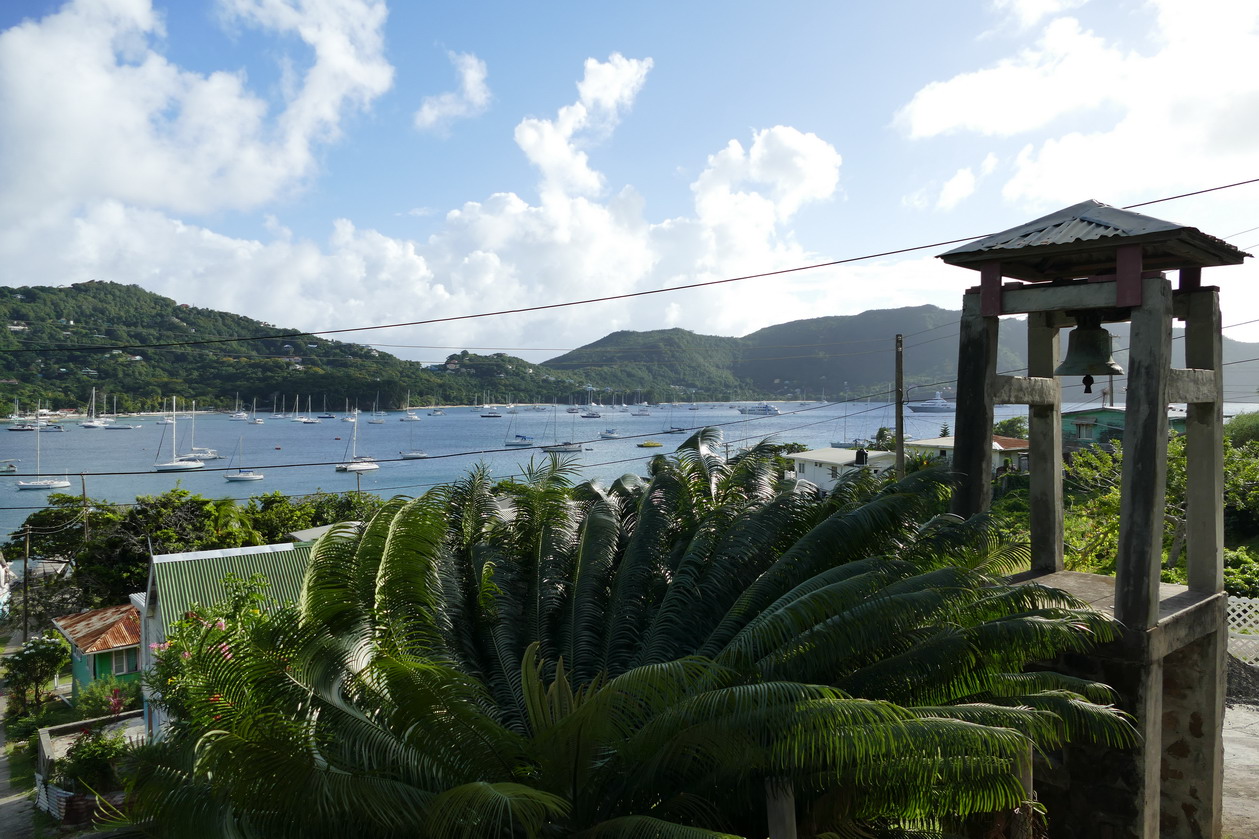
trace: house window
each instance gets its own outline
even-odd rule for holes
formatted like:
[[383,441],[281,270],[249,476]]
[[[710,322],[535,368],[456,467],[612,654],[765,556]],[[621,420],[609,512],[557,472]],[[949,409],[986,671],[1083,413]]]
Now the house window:
[[112,671],[114,675],[119,675],[138,672],[138,648],[134,647],[124,649],[112,651]]
[[830,475],[831,479],[838,479],[839,475],[838,466],[832,465],[830,468]]

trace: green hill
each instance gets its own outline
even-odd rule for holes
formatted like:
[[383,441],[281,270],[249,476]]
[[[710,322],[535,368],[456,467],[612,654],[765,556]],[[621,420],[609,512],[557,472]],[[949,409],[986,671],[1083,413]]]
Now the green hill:
[[[470,404],[481,400],[567,402],[588,389],[622,394],[624,399],[725,401],[734,399],[848,397],[890,392],[894,378],[894,335],[904,334],[906,379],[911,399],[924,398],[956,376],[958,312],[927,305],[795,321],[764,328],[741,338],[702,335],[681,329],[616,332],[539,365],[502,353],[483,355],[466,351],[449,356],[444,364],[424,366],[363,345],[329,340],[233,314],[184,305],[134,286],[92,281],[65,287],[0,287],[0,382],[0,400],[33,407],[37,400],[56,408],[85,406],[93,386],[122,410],[160,410],[163,398],[196,399],[201,407],[231,408],[236,398],[269,410],[283,398],[314,395],[315,407],[343,408],[346,401],[367,409],[379,398],[381,408],[401,407],[410,393],[411,403]],[[1017,371],[1025,366],[1026,323],[1017,319],[1003,319],[998,371]],[[1259,363],[1226,366],[1227,399],[1244,402],[1259,389]],[[1225,362],[1259,359],[1259,345],[1224,339]],[[1126,367],[1127,326],[1112,324],[1118,362]],[[1172,342],[1177,364],[1182,363],[1179,340]]]

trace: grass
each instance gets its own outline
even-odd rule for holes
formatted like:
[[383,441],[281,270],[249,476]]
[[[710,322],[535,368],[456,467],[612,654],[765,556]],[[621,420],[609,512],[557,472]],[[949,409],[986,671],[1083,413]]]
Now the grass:
[[5,747],[6,755],[9,765],[11,787],[16,790],[30,790],[34,788],[35,782],[35,755],[29,746],[29,741],[7,742]]

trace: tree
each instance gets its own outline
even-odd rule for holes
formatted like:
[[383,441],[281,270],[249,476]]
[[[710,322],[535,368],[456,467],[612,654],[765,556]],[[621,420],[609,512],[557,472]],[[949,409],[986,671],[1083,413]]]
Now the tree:
[[1025,416],[1015,416],[995,422],[993,428],[993,435],[1022,439],[1027,439],[1029,431],[1027,419]]
[[1003,544],[985,518],[967,522],[935,515],[951,488],[941,471],[926,470],[889,485],[863,474],[823,497],[806,483],[778,484],[767,445],[726,460],[711,428],[694,435],[673,457],[654,459],[650,480],[571,486],[571,468],[557,459],[536,463],[498,498],[483,471],[413,500],[393,499],[368,523],[337,526],[315,545],[299,605],[268,620],[242,609],[221,619],[201,616],[162,653],[162,684],[182,716],[165,742],[141,752],[131,797],[135,821],[169,835],[216,835],[236,829],[271,836],[705,836],[764,834],[766,782],[792,787],[805,819],[801,835],[889,830],[899,823],[944,827],[974,814],[1015,806],[1025,795],[1012,770],[1031,744],[1050,748],[1070,736],[1095,737],[1118,746],[1132,742],[1132,729],[1103,686],[1050,673],[1022,674],[1022,665],[1114,637],[1113,624],[1060,591],[1003,584],[998,575],[1028,560],[1025,546]]
[[1259,412],[1248,412],[1235,415],[1225,422],[1225,432],[1234,446],[1243,446],[1251,442],[1259,442]]
[[15,700],[14,712],[20,714],[37,707],[45,700],[44,688],[70,660],[69,646],[60,636],[50,635],[32,638],[25,642],[19,651],[9,656],[4,662],[5,676],[7,680],[11,699]]

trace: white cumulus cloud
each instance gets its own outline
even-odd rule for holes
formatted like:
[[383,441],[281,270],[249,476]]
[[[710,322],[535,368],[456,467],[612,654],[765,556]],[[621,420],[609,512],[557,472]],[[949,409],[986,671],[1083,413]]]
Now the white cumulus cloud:
[[491,100],[491,93],[486,81],[488,73],[485,62],[470,53],[449,52],[448,55],[459,76],[459,88],[455,91],[446,92],[436,96],[426,97],[415,115],[414,122],[417,129],[424,131],[445,131],[454,120],[478,116],[486,111]]
[[164,34],[162,20],[148,1],[75,0],[43,20],[29,20],[0,34],[0,212],[0,224],[23,219],[35,208],[105,199],[187,213],[253,207],[275,198],[315,172],[315,145],[337,139],[345,110],[365,106],[391,86],[392,69],[383,56],[384,4],[378,0],[232,0],[223,4],[228,18],[301,41],[309,55],[279,113],[271,113],[267,102],[248,90],[243,72],[227,70],[199,74],[174,65],[159,51]]

